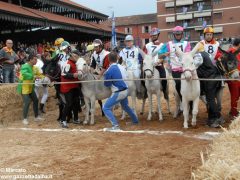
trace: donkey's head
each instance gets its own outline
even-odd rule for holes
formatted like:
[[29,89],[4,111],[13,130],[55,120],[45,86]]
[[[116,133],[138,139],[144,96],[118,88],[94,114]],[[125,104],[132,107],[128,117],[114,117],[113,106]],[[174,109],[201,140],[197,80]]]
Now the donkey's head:
[[240,51],[240,49],[234,52],[234,53],[225,51],[219,47],[219,49],[222,53],[223,54],[220,61],[217,61],[216,63],[218,67],[227,78],[229,77],[235,79],[235,78],[239,78],[238,64],[237,55]]
[[84,59],[80,57],[76,63],[77,68],[79,76],[78,77],[79,80],[81,80],[88,71],[89,69],[89,67],[87,63]]
[[145,77],[149,79],[152,78],[153,78],[154,74],[154,56],[159,52],[155,52],[151,55],[149,55],[145,53],[141,50],[139,50],[141,55],[142,55],[143,59],[143,72]]
[[60,79],[61,72],[61,68],[58,63],[60,58],[60,56],[58,55],[56,56],[49,61],[46,67],[45,72],[46,77],[47,77],[52,81],[56,81]]
[[188,82],[190,80],[193,78],[193,75],[196,75],[196,71],[197,67],[194,62],[194,56],[198,50],[199,45],[197,44],[193,49],[191,52],[187,52],[187,53],[182,52],[180,48],[178,46],[174,47],[176,48],[176,52],[179,56],[183,63],[181,63],[182,65],[183,70],[183,74]]

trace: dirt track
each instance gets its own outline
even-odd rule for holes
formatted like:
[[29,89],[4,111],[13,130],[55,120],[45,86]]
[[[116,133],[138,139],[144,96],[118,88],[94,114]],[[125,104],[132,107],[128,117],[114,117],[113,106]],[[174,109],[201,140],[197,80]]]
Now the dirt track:
[[[222,131],[218,129],[210,129],[205,126],[205,120],[207,116],[205,107],[200,103],[198,119],[197,123],[198,127],[193,129],[183,130],[182,125],[183,121],[183,117],[181,116],[174,120],[171,115],[167,113],[165,103],[163,103],[163,109],[164,121],[160,123],[156,119],[157,115],[154,115],[154,121],[146,121],[147,113],[139,117],[141,122],[140,126],[130,126],[127,122],[129,118],[125,121],[120,122],[122,129],[127,130],[151,130],[164,131],[168,130],[177,131],[183,131],[188,137],[170,134],[162,135],[137,134],[121,133],[93,132],[71,132],[68,130],[57,132],[42,132],[18,130],[10,130],[9,128],[15,128],[24,127],[20,121],[9,122],[0,129],[0,141],[1,145],[0,152],[0,168],[25,168],[28,174],[52,174],[54,179],[190,179],[191,175],[191,168],[197,168],[200,164],[200,152],[205,151],[211,141],[192,138],[190,137],[194,135],[200,134],[206,131]],[[46,121],[38,124],[32,121],[28,127],[36,129],[48,128],[53,129],[60,128],[56,120],[57,115],[57,111],[55,110],[47,113]],[[99,130],[110,125],[106,119],[101,117],[98,111],[96,116],[97,124],[93,126],[79,126],[70,124],[70,128]],[[226,120],[230,120],[227,115],[229,110],[229,96],[226,90],[223,102],[223,113]],[[55,104],[54,100],[51,96],[48,107],[49,105],[51,110]],[[171,106],[173,111],[174,105],[173,98],[171,97]],[[116,111],[118,118],[120,115],[120,109]],[[83,114],[80,114],[80,118],[83,119]]]

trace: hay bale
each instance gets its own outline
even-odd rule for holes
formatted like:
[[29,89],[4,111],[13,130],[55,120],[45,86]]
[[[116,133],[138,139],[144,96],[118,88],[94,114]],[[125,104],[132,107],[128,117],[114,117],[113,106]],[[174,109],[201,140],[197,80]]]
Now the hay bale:
[[202,166],[192,173],[192,179],[200,180],[205,179],[227,179],[231,180],[238,179],[240,178],[240,155],[239,157],[240,151],[240,117],[239,117],[233,121],[228,130],[224,129],[223,128],[224,132],[221,135],[213,140],[213,143],[208,151],[207,155],[207,159],[205,162],[203,155],[203,153],[201,153],[202,162]]
[[[18,94],[16,90],[17,86],[18,85],[1,85],[0,88],[0,123],[3,124],[7,124],[10,122],[18,120],[22,120],[23,103],[21,95]],[[47,110],[50,111],[56,109],[56,102],[53,97],[55,93],[55,92],[54,88],[49,88],[49,98],[47,106]],[[33,115],[32,105],[30,105],[29,113],[29,117]]]

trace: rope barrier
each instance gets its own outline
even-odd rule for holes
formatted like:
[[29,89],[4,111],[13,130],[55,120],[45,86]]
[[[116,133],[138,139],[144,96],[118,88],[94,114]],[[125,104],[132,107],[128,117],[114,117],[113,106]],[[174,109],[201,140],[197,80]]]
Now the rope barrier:
[[[99,82],[107,82],[118,81],[122,81],[123,79],[117,79],[105,80],[102,79],[98,80],[87,80],[79,81],[63,82],[52,82],[51,85],[64,84],[71,84],[75,83],[79,84],[82,83]],[[153,80],[186,80],[186,78],[152,78],[150,79],[139,78],[135,79],[124,79],[125,82],[126,81],[142,81],[148,80],[152,81]],[[191,80],[208,81],[240,81],[240,79],[228,79],[224,78],[210,79],[198,78],[194,78]],[[1,85],[17,85],[20,83],[2,83]],[[20,84],[27,85],[31,85],[35,84],[34,82],[32,83],[22,83]],[[46,83],[36,83],[39,85],[46,85]]]

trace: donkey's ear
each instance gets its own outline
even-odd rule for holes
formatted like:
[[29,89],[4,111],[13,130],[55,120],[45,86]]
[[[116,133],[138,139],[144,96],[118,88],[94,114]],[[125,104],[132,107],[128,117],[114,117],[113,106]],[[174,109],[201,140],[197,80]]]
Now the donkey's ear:
[[145,59],[146,54],[142,49],[138,48],[139,52],[144,60],[144,57]]
[[192,57],[194,57],[194,55],[198,52],[200,44],[198,42],[192,50],[191,53]]
[[228,52],[224,50],[220,47],[218,47],[218,49],[221,53],[226,54],[230,54]]
[[181,49],[177,46],[175,44],[175,48],[178,55],[182,57],[184,54]]

